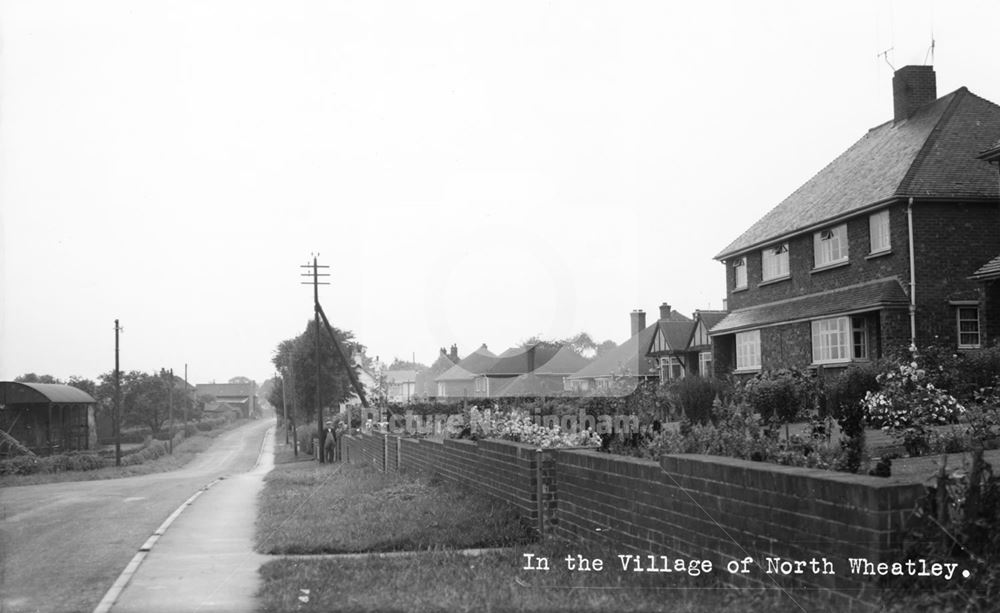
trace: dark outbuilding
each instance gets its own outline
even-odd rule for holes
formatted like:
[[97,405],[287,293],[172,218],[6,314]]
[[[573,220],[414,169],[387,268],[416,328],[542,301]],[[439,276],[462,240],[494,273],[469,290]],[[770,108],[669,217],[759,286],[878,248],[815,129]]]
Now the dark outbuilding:
[[25,383],[4,381],[0,383],[0,428],[6,435],[0,434],[0,455],[13,452],[13,439],[36,454],[44,455],[66,451],[93,449],[97,444],[95,417],[95,399],[84,391],[67,385],[58,384]]

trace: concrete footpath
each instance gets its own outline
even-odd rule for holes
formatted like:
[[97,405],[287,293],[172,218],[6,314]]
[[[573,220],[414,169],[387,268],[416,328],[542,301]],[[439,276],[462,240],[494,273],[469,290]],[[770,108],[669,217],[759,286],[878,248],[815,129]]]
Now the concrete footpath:
[[148,553],[140,553],[129,567],[139,564],[110,608],[116,613],[134,612],[217,611],[231,612],[252,611],[256,608],[255,595],[259,586],[258,570],[267,557],[253,552],[258,492],[263,488],[263,478],[273,467],[274,438],[272,428],[266,432],[256,466],[249,472],[222,478],[188,502],[172,520],[168,520],[161,536],[150,538]]

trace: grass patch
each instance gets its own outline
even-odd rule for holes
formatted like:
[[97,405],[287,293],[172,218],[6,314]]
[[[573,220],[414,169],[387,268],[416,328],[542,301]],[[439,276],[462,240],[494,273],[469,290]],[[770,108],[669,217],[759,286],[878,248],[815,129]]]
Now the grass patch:
[[[711,574],[693,577],[683,573],[622,572],[616,551],[549,541],[530,545],[519,545],[510,551],[471,557],[452,552],[424,553],[420,557],[351,559],[275,560],[261,567],[263,583],[258,595],[261,611],[350,611],[354,612],[415,611],[665,611],[685,613],[716,611],[733,613],[748,611],[834,611],[838,609],[807,600],[810,596],[791,590],[792,599],[777,589],[737,588],[720,583],[725,570],[716,568]],[[605,567],[601,572],[567,571],[564,556],[579,553],[604,559]],[[550,571],[523,570],[525,552],[550,558]],[[302,602],[303,590],[308,590],[308,602]]]
[[528,542],[530,530],[509,505],[461,490],[398,473],[383,474],[368,466],[344,464],[318,464],[314,462],[281,462],[283,450],[277,454],[275,469],[268,474],[259,504],[257,526],[257,551],[270,554],[307,554],[396,551],[413,549],[495,547]]
[[25,475],[0,475],[0,488],[30,485],[123,478],[172,471],[183,467],[199,454],[209,448],[216,437],[236,426],[244,425],[245,421],[238,421],[227,427],[199,433],[185,439],[174,448],[174,453],[139,464],[128,466],[109,466],[95,470],[81,471],[64,471],[53,473],[40,473]]

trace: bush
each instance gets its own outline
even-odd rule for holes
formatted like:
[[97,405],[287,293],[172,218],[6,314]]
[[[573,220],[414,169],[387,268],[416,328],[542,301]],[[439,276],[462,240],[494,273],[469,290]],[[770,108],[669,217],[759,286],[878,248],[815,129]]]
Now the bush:
[[814,376],[795,369],[782,369],[775,371],[765,371],[754,376],[743,383],[740,390],[740,397],[767,422],[787,424],[805,415],[807,411],[817,406],[822,396],[822,383]]
[[676,404],[685,419],[692,423],[705,424],[712,419],[712,407],[716,399],[721,399],[726,396],[727,386],[723,381],[701,377],[686,377],[671,383],[667,387],[668,397]]
[[37,473],[40,469],[39,458],[30,456],[18,456],[0,461],[0,475],[25,475]]

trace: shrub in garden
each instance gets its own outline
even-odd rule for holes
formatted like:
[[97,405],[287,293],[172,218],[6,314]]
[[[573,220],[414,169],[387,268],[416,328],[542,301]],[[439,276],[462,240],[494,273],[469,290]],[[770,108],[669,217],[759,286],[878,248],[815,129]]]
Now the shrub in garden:
[[465,421],[453,420],[449,423],[448,435],[460,437],[467,431],[470,438],[477,439],[493,438],[535,445],[541,448],[576,447],[598,447],[602,443],[600,438],[593,430],[583,430],[576,432],[565,432],[558,426],[547,427],[533,420],[526,412],[518,410],[506,411],[489,408],[480,411],[477,406],[469,407]]
[[752,409],[758,412],[767,423],[780,424],[788,424],[803,416],[811,409],[818,405],[823,395],[822,383],[816,376],[805,373],[797,369],[783,369],[775,371],[765,371],[754,376],[743,383],[739,392],[741,399],[748,403]]
[[837,420],[843,437],[840,442],[842,453],[836,464],[836,470],[855,473],[860,469],[863,459],[865,444],[865,412],[864,401],[868,393],[878,391],[879,387],[878,379],[879,369],[875,364],[850,365],[835,378],[828,387],[828,396],[833,406],[833,415]]
[[994,475],[990,465],[983,460],[981,450],[973,453],[968,464],[948,474],[945,464],[941,466],[936,486],[931,488],[911,516],[904,539],[905,557],[909,559],[932,559],[938,562],[958,563],[958,569],[969,569],[969,577],[956,578],[961,582],[961,590],[935,577],[906,577],[894,578],[887,582],[886,599],[889,611],[931,610],[940,611],[995,611],[1000,594],[1000,476]]
[[725,383],[719,380],[701,377],[687,377],[675,381],[666,386],[667,395],[679,409],[684,418],[692,423],[704,424],[712,419],[712,408],[716,398],[720,399],[726,395],[727,387]]
[[773,450],[777,442],[776,436],[764,428],[763,418],[747,405],[716,401],[713,407],[713,413],[716,417],[715,421],[702,424],[683,423],[680,431],[663,431],[654,436],[645,449],[646,455],[653,458],[672,453],[693,453],[726,456],[752,460],[762,461],[773,455]]
[[0,475],[24,475],[33,474],[39,471],[39,458],[30,456],[22,455],[0,461]]
[[929,426],[953,423],[965,409],[954,397],[935,386],[928,378],[925,370],[914,360],[908,363],[904,362],[876,376],[881,388],[877,391],[871,391],[866,394],[864,401],[866,419],[870,425],[881,428],[900,441],[910,456],[923,455],[931,451],[931,440],[929,434]]

